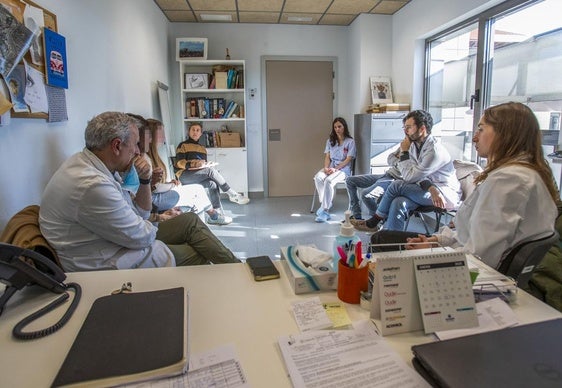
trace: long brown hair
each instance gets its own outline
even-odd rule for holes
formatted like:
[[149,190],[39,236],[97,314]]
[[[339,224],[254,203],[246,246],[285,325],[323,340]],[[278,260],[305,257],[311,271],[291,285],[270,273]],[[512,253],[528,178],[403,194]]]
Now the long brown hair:
[[348,125],[346,121],[346,120],[341,117],[337,117],[333,120],[332,125],[332,129],[329,137],[331,146],[334,146],[338,141],[337,135],[334,129],[334,125],[336,122],[340,122],[344,128],[344,139],[347,138],[352,138],[349,131]]
[[152,138],[147,154],[150,158],[152,162],[153,167],[158,167],[162,168],[163,172],[161,182],[163,183],[167,182],[167,169],[165,164],[160,157],[158,152],[158,148],[156,140],[157,136],[158,128],[162,126],[163,128],[163,124],[158,120],[149,118],[148,120],[147,118],[148,126],[151,132]]
[[544,156],[542,149],[540,127],[536,116],[528,106],[515,102],[509,102],[487,108],[483,115],[483,120],[493,128],[495,136],[490,148],[487,165],[481,174],[474,180],[478,184],[485,180],[491,172],[503,166],[511,164],[519,164],[534,170],[540,175],[554,201],[559,200],[559,193],[556,187],[552,172]]

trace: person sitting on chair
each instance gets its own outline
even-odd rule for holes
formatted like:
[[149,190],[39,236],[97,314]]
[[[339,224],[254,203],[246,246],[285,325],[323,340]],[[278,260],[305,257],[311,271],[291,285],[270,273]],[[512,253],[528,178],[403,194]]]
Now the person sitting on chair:
[[344,182],[347,176],[351,175],[351,164],[356,155],[356,150],[355,143],[349,132],[347,122],[342,117],[336,117],[333,121],[329,138],[326,142],[324,153],[324,166],[321,170],[317,172],[313,179],[319,197],[320,205],[316,213],[315,222],[325,222],[332,218],[329,212],[335,193],[335,187],[337,183]]
[[[188,129],[188,139],[182,142],[177,146],[176,153],[176,162],[174,167],[177,169],[176,175],[184,185],[198,183],[209,190],[209,196],[214,210],[213,215],[208,214],[206,217],[206,223],[223,225],[227,223],[222,212],[222,207],[220,199],[220,189],[228,195],[230,201],[242,205],[249,203],[249,199],[241,195],[231,188],[222,175],[212,166],[206,166],[207,162],[207,151],[205,147],[199,143],[202,133],[202,128],[200,123],[191,123]],[[213,218],[215,214],[217,218]]]
[[430,206],[435,204],[429,189],[431,185],[441,192],[445,200],[445,207],[451,209],[457,207],[460,200],[460,185],[457,179],[452,159],[448,152],[431,134],[433,123],[432,117],[428,112],[421,110],[416,110],[408,113],[403,120],[405,137],[400,144],[399,151],[389,155],[389,163],[396,166],[403,178],[394,180],[385,191],[374,215],[368,220],[351,220],[356,229],[364,231],[376,231],[380,222],[386,220],[383,228],[393,230],[403,230],[409,212],[420,206]]
[[[77,271],[144,268],[182,265],[232,263],[241,262],[233,254],[194,213],[170,214],[170,218],[156,226],[147,220],[152,210],[152,200],[150,187],[152,173],[148,162],[140,157],[139,144],[138,120],[124,113],[116,112],[104,112],[88,121],[85,132],[85,148],[65,161],[51,178],[43,193],[39,215],[39,221],[41,232],[57,254],[65,271]],[[133,163],[137,172],[140,185],[134,197],[122,188],[119,173],[130,169]]]
[[476,188],[463,202],[457,211],[454,230],[444,226],[439,233],[429,237],[408,232],[382,231],[375,233],[371,238],[372,244],[391,243],[407,243],[406,249],[427,248],[435,245],[450,246],[471,253],[481,258],[485,263],[494,268],[499,268],[504,255],[513,247],[523,242],[538,239],[553,234],[557,212],[556,202],[560,199],[550,167],[544,158],[541,142],[540,126],[532,110],[522,103],[509,102],[486,108],[472,139],[479,156],[487,159],[488,163],[483,171],[475,179]]

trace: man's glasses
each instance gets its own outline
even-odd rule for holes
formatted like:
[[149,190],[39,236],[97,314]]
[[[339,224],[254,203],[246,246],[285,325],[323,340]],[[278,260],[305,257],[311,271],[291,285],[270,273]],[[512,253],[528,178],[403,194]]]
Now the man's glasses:
[[408,131],[413,128],[414,128],[418,127],[414,124],[415,125],[406,125],[402,127],[403,130],[407,130]]

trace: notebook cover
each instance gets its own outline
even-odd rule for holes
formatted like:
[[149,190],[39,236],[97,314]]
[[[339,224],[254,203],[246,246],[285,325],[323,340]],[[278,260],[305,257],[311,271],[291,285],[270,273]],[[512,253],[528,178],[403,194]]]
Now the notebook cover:
[[124,293],[100,297],[93,304],[69,352],[52,385],[59,386],[90,382],[92,386],[113,385],[175,375],[186,371],[188,359],[187,339],[188,335],[188,299],[184,287],[170,289],[135,293]]
[[547,321],[519,326],[448,340],[413,346],[412,350],[415,356],[413,365],[433,386],[462,388],[463,387],[534,387],[562,387],[562,346],[562,318]]

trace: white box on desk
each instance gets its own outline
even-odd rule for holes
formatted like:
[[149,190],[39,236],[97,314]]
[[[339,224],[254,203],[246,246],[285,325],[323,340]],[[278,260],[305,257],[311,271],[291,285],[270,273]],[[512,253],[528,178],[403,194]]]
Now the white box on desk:
[[299,260],[294,258],[294,251],[297,246],[291,246],[289,247],[281,247],[281,262],[288,280],[295,294],[301,294],[319,291],[332,291],[337,289],[337,274],[329,264],[324,267],[329,269],[323,273],[318,270],[313,270],[309,272],[310,277],[306,276],[293,265],[288,255],[289,248],[291,248],[291,255],[293,256],[293,260]]

